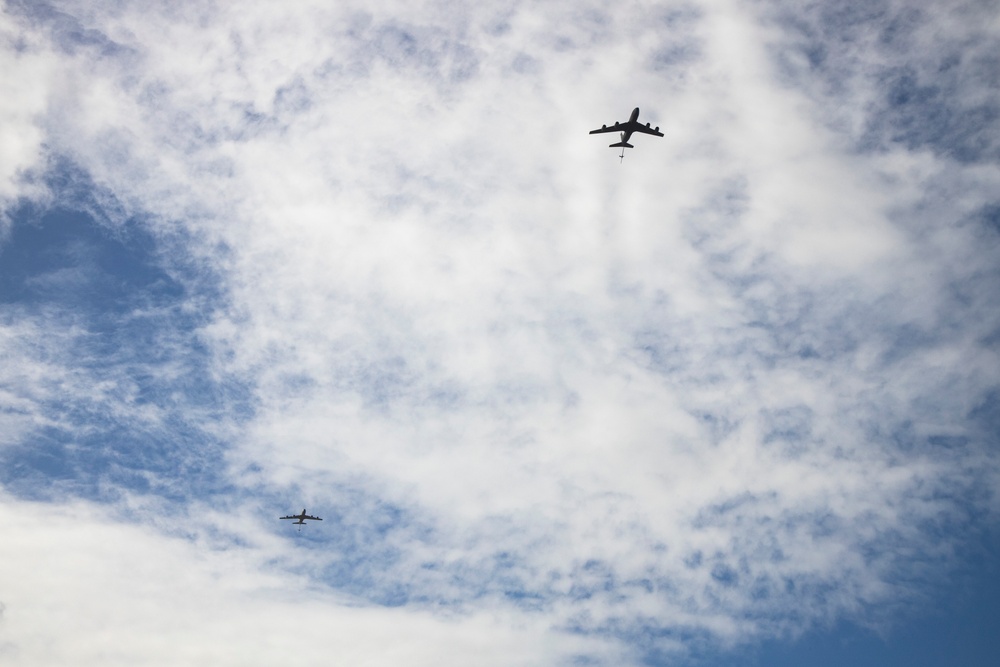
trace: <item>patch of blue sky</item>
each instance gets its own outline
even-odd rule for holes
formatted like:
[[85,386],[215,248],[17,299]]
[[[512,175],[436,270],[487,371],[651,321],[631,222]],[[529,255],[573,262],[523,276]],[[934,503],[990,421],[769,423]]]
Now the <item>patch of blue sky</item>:
[[[725,354],[730,359],[750,359],[768,365],[809,362],[830,363],[849,357],[856,349],[860,339],[876,334],[877,322],[865,316],[870,309],[863,303],[850,303],[850,287],[830,289],[807,289],[788,284],[774,276],[743,276],[729,268],[723,281],[725,290],[734,298],[740,310],[720,313],[720,317],[728,319],[730,326],[716,327],[710,344],[716,354]],[[671,303],[649,305],[633,339],[636,351],[647,360],[648,367],[667,376],[679,374],[701,376],[706,383],[720,368],[697,352],[710,343],[702,339],[697,323],[683,320],[671,312]]]
[[5,10],[28,18],[32,23],[45,25],[49,27],[55,45],[68,54],[73,54],[80,50],[95,50],[102,56],[119,56],[129,50],[100,31],[83,25],[79,18],[56,8],[53,3],[24,0],[14,0],[5,4]]
[[[874,116],[863,143],[878,147],[884,146],[886,142],[899,143],[910,149],[928,148],[963,163],[992,162],[1000,159],[1000,140],[996,128],[1000,115],[1000,99],[985,100],[971,104],[965,102],[957,88],[959,84],[949,76],[941,77],[939,72],[961,67],[958,62],[951,63],[943,62],[931,83],[922,83],[920,74],[911,67],[903,66],[880,73],[879,88],[885,91],[883,112]],[[993,62],[974,65],[978,68],[1000,68],[1000,59]],[[954,77],[968,77],[967,72]],[[973,78],[984,78],[972,73]],[[995,82],[992,87],[999,88]]]
[[[711,274],[703,279],[715,282],[733,301],[717,314],[733,323],[729,328],[715,327],[711,347],[727,359],[751,359],[769,366],[794,363],[812,362],[811,375],[822,374],[824,364],[852,362],[861,345],[877,344],[879,366],[885,370],[944,344],[959,344],[972,326],[996,331],[997,300],[1000,295],[989,269],[989,258],[997,256],[996,244],[978,243],[973,261],[938,269],[952,298],[938,301],[939,317],[916,320],[888,306],[908,289],[904,284],[896,290],[872,289],[864,273],[824,282],[805,279],[803,273],[765,255],[738,260],[747,250],[726,246],[725,231],[742,212],[738,185],[725,196],[718,196],[691,214],[688,235],[694,246],[703,253],[704,265]],[[705,341],[699,340],[697,326],[674,315],[669,297],[647,304],[634,336],[635,348],[649,367],[667,376],[691,372],[696,360],[706,356],[694,354]],[[713,238],[702,229],[708,222],[719,227],[720,234]],[[706,379],[714,369],[710,363],[704,369]]]
[[977,212],[976,218],[978,222],[991,232],[1000,234],[1000,203],[996,203],[985,206]]
[[[179,501],[225,489],[223,443],[209,428],[224,414],[236,419],[249,414],[248,389],[235,382],[221,381],[213,374],[208,350],[198,331],[223,297],[207,267],[187,260],[176,239],[161,243],[137,220],[113,221],[90,214],[102,208],[85,176],[63,165],[49,179],[58,206],[44,210],[26,202],[11,214],[12,225],[0,248],[0,298],[8,325],[30,320],[45,332],[43,340],[32,341],[35,357],[24,364],[43,362],[61,368],[63,373],[47,387],[39,409],[39,427],[0,452],[3,484],[10,492],[26,497],[51,499],[63,492],[95,500],[115,500],[118,490],[157,494]],[[16,395],[32,388],[14,386],[6,388]]]
[[817,667],[905,665],[919,667],[935,667],[945,664],[959,664],[971,667],[988,667],[994,664],[1000,647],[1000,638],[995,631],[995,623],[1000,613],[1000,543],[996,533],[978,536],[970,550],[963,555],[960,567],[953,568],[946,582],[939,582],[933,595],[933,604],[926,603],[895,610],[896,615],[878,624],[864,624],[842,619],[813,629],[800,636],[765,640],[760,645],[726,653],[713,652],[699,663],[716,667],[791,667],[806,664]]
[[1000,437],[996,437],[1000,432],[1000,385],[986,394],[980,403],[973,408],[969,414],[970,420],[985,434],[991,434],[995,437],[994,446],[1000,446]]
[[705,658],[715,658],[713,648],[718,645],[713,634],[705,629],[677,624],[665,626],[652,622],[613,620],[596,629],[584,616],[567,624],[563,629],[568,632],[614,639],[630,647],[636,658],[636,664],[650,667],[714,665],[714,661]]
[[[766,368],[776,365],[797,369],[807,376],[835,382],[838,367],[851,362],[859,345],[877,342],[881,351],[873,368],[872,398],[840,418],[872,423],[860,450],[882,457],[891,464],[922,457],[954,467],[946,480],[919,480],[904,496],[919,511],[904,518],[905,532],[885,529],[855,532],[845,521],[885,528],[879,517],[863,514],[851,517],[811,512],[773,514],[774,507],[744,507],[749,496],[704,509],[698,519],[705,525],[737,526],[765,545],[770,525],[781,524],[781,534],[793,535],[799,530],[819,546],[857,539],[851,548],[884,576],[887,584],[907,592],[901,597],[911,600],[915,591],[933,589],[947,574],[954,555],[950,547],[962,548],[970,531],[987,519],[989,471],[968,470],[977,463],[976,446],[995,447],[1000,429],[974,429],[976,436],[912,428],[912,421],[937,413],[950,387],[938,372],[924,376],[923,382],[907,385],[908,403],[900,409],[879,410],[878,382],[893,378],[898,366],[934,352],[935,346],[959,341],[982,315],[994,321],[996,292],[984,287],[990,280],[980,274],[963,278],[973,297],[948,301],[948,315],[924,325],[899,320],[897,313],[878,298],[865,299],[862,280],[853,284],[809,285],[798,279],[780,280],[781,266],[749,275],[724,251],[710,257],[729,294],[737,298],[746,325],[728,330],[716,328],[713,341],[699,341],[697,328],[671,314],[669,300],[651,307],[634,338],[638,358],[669,382],[683,376],[721,387],[729,378],[711,363],[712,356],[696,354],[701,345],[709,345],[737,376],[741,367]],[[814,600],[816,608],[837,607],[835,600],[845,595],[836,582],[803,575],[770,581],[758,571],[746,571],[726,554],[689,554],[688,567],[709,571],[711,581],[704,594],[710,599],[720,587],[751,586],[749,617],[764,628],[771,608],[795,608],[805,600]],[[822,441],[814,432],[815,413],[807,404],[765,405],[756,415],[763,446],[782,446],[782,454],[833,454],[836,443]],[[693,406],[715,443],[727,438],[740,423],[738,417]],[[893,604],[885,603],[881,610],[866,609],[862,603],[849,615],[870,621],[888,617]],[[979,418],[978,407],[968,414],[951,411],[944,422],[962,424]],[[778,610],[770,620],[795,628],[794,618]],[[677,664],[675,659],[654,652],[651,664]],[[729,664],[713,653],[704,657],[704,664]],[[983,419],[997,408],[986,399],[981,410]],[[923,514],[924,502],[935,507],[936,514]],[[756,552],[753,563],[768,562]],[[763,285],[766,299],[754,293]],[[949,545],[944,551],[934,548],[935,543]],[[906,432],[906,444],[898,439]]]
[[[426,561],[421,564],[419,575],[411,578],[409,594],[412,603],[433,608],[451,607],[457,609],[466,608],[477,601],[488,599],[498,600],[523,610],[532,611],[547,609],[562,596],[551,589],[553,581],[529,582],[531,573],[528,558],[523,554],[517,554],[501,549],[476,560],[468,559],[447,562],[437,561]],[[569,593],[570,599],[580,599],[573,593]]]
[[[339,482],[319,500],[311,503],[304,509],[324,520],[300,527],[283,520],[278,528],[308,559],[290,568],[330,588],[380,606],[423,605],[437,608],[475,596],[476,585],[462,578],[460,566],[433,560],[414,564],[406,551],[424,550],[435,542],[436,535],[433,523],[414,509],[387,502],[363,487],[349,482]],[[245,501],[258,509],[259,518],[266,523],[277,520],[277,516],[270,513],[277,507],[290,514],[298,513],[309,494],[296,484],[286,488],[247,486],[234,489],[219,500],[226,508]],[[273,567],[289,570],[288,563],[274,562]]]
[[480,69],[480,59],[475,49],[452,32],[436,27],[432,24],[420,25],[393,20],[375,21],[371,14],[356,12],[345,21],[345,28],[341,37],[352,45],[347,56],[338,60],[330,59],[313,72],[321,80],[328,80],[337,85],[343,85],[344,80],[365,79],[371,77],[373,66],[380,64],[395,70],[416,72],[430,80],[449,85],[462,84],[472,79]]
[[695,6],[672,7],[661,10],[662,14],[661,20],[667,29],[662,34],[661,41],[652,51],[649,58],[649,67],[662,75],[675,73],[679,76],[685,76],[685,70],[703,57],[703,44],[698,33],[700,21],[703,17],[703,12]]
[[805,404],[760,411],[760,417],[762,422],[763,432],[761,442],[765,445],[772,442],[783,441],[798,441],[811,439],[812,434],[814,414],[812,409]]
[[[412,359],[396,353],[391,338],[387,338],[364,354],[349,358],[340,366],[329,384],[338,391],[357,396],[363,409],[369,413],[387,415],[398,409],[406,410],[421,406],[432,406],[453,409],[469,404],[469,393],[466,388],[446,378],[429,383],[426,378],[427,370],[420,364],[412,363]],[[309,395],[316,385],[315,377],[303,374],[286,375],[282,384],[282,392],[289,397]],[[515,388],[505,392],[502,388],[500,393],[517,394]]]
[[[1000,58],[993,47],[993,37],[976,27],[995,13],[995,4],[987,0],[956,3],[953,12],[963,18],[949,27],[934,14],[942,9],[934,6],[916,7],[909,3],[849,1],[808,6],[795,3],[783,3],[774,13],[786,33],[781,42],[773,45],[772,53],[786,79],[805,89],[822,80],[826,96],[848,95],[853,81],[862,77],[877,95],[869,110],[864,128],[856,138],[860,151],[881,151],[897,145],[910,149],[927,149],[962,163],[994,162],[1000,158],[1000,132],[996,131],[1000,110]],[[959,33],[947,32],[960,25]]]

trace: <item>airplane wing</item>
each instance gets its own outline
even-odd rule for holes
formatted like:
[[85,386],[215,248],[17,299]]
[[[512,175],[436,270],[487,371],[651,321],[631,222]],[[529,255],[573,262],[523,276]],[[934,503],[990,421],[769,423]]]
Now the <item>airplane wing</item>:
[[[627,127],[627,130],[634,132],[644,133],[656,136],[663,137],[663,133],[659,132],[657,127],[656,129],[650,128],[648,124],[644,125],[637,122],[626,123]],[[624,126],[623,129],[626,129]]]
[[283,520],[288,519],[296,519],[300,517],[294,516],[284,516],[279,518]]
[[307,516],[298,517],[304,519],[322,521],[322,519],[318,517],[306,515]]
[[602,128],[594,130],[589,132],[589,134],[595,134],[613,132],[618,132],[625,131],[627,123],[624,124],[616,123],[612,126],[602,126]]

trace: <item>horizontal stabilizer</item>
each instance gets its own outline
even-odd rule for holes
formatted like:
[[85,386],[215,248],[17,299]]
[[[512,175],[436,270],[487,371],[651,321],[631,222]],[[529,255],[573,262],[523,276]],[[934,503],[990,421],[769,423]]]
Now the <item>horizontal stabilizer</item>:
[[628,143],[624,142],[620,142],[618,143],[610,144],[609,147],[614,147],[633,148],[634,146]]

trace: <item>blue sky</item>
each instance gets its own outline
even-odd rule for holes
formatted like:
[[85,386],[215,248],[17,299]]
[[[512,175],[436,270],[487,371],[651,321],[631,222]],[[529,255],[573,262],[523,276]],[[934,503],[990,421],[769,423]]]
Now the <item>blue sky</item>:
[[[984,665],[996,653],[1000,391],[1000,144],[995,2],[847,2],[820,4],[707,0],[604,6],[599,3],[241,3],[6,3],[0,20],[0,526],[0,655],[14,664],[329,664],[330,657],[363,665]],[[637,137],[624,162],[589,130],[625,118],[635,105],[665,137]],[[276,518],[305,508],[325,520],[298,530]]]

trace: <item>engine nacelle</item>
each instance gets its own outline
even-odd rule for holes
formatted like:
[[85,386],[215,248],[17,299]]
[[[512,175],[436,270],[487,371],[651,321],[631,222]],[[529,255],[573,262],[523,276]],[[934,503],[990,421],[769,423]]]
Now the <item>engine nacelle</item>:
[[650,127],[650,123],[648,121],[646,124],[647,129],[648,128]]
[[655,128],[655,131],[659,131],[659,127],[657,125]]
[[607,129],[606,123],[605,125],[602,125],[602,129]]

